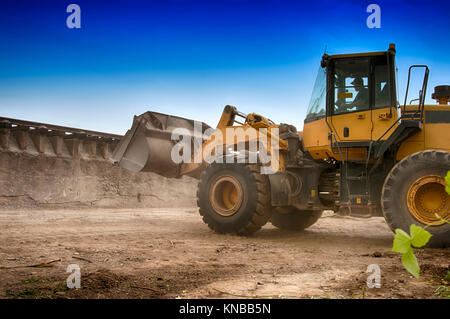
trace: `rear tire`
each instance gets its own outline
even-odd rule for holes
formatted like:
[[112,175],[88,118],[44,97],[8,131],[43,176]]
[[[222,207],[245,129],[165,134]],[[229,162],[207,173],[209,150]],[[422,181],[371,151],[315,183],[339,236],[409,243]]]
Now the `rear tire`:
[[214,231],[220,233],[228,233],[242,235],[248,235],[254,233],[267,223],[270,218],[271,211],[270,196],[270,188],[267,176],[260,174],[259,166],[255,165],[220,163],[213,163],[206,168],[201,174],[197,194],[197,204],[199,208],[199,213],[203,217],[203,221]]
[[271,223],[276,227],[283,230],[296,231],[301,231],[311,226],[318,221],[322,214],[322,211],[300,211],[294,208],[290,208],[291,212],[287,213],[282,213],[274,212],[271,217]]
[[426,229],[433,235],[426,247],[450,247],[450,225],[443,223],[436,225],[440,221],[434,215],[435,212],[445,219],[448,219],[450,215],[450,196],[445,192],[444,177],[450,169],[450,153],[443,151],[428,150],[415,153],[403,159],[394,166],[386,178],[384,183],[381,197],[383,213],[386,220],[392,231],[399,228],[409,233],[410,225],[413,224],[420,226],[431,225]]

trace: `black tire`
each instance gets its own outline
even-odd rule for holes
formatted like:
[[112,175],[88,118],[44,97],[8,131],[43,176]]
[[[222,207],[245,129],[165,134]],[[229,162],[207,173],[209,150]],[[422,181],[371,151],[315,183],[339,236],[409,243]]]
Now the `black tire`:
[[311,226],[318,221],[322,214],[322,211],[301,211],[291,208],[289,213],[279,213],[275,210],[271,217],[271,224],[280,229],[294,231],[301,231]]
[[[383,214],[388,224],[392,231],[399,228],[409,233],[411,223],[422,227],[426,225],[418,219],[411,213],[407,203],[408,190],[416,181],[422,177],[430,175],[438,175],[444,177],[450,169],[450,153],[444,151],[428,150],[415,153],[403,159],[394,166],[386,178],[383,186],[381,198]],[[433,235],[426,247],[434,247],[438,248],[450,246],[450,224],[441,224],[443,225],[430,226],[426,229]]]
[[[242,235],[248,235],[254,233],[267,223],[270,218],[271,210],[269,181],[267,176],[260,174],[260,167],[256,165],[235,164],[223,163],[212,163],[201,173],[197,194],[197,204],[199,208],[199,212],[202,217],[204,222],[214,231],[220,233],[228,233]],[[210,191],[214,181],[222,176],[232,176],[240,183],[243,195],[241,204],[237,211],[231,216],[223,216],[216,212],[210,200]]]

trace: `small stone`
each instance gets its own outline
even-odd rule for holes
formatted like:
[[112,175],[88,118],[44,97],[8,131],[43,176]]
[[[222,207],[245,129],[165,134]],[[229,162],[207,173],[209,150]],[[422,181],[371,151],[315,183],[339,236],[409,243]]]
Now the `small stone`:
[[371,255],[374,257],[379,258],[377,257],[382,257],[382,253],[378,251],[376,251]]

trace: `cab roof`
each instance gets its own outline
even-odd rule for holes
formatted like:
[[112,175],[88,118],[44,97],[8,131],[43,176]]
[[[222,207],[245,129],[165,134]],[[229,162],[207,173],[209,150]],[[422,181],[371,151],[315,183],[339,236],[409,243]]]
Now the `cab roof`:
[[374,56],[385,55],[387,51],[378,51],[376,52],[372,52],[358,53],[344,54],[328,55],[328,58],[331,59],[345,58],[354,57],[359,57]]
[[324,67],[327,63],[327,61],[335,59],[346,58],[359,57],[376,56],[380,56],[385,55],[390,53],[391,54],[395,55],[396,51],[394,43],[390,43],[387,51],[366,52],[362,53],[339,54],[333,55],[329,55],[325,53],[322,57],[321,66]]

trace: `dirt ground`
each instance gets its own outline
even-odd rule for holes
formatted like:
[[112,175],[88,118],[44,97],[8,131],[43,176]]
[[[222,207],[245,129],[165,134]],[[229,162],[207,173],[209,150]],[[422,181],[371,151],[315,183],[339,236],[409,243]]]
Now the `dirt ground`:
[[[196,208],[153,208],[147,209],[13,210],[0,210],[0,298],[256,298],[440,298],[448,295],[446,276],[449,269],[450,249],[432,249],[420,250],[416,254],[421,265],[421,279],[415,280],[403,268],[398,254],[391,252],[393,235],[382,218],[360,219],[327,215],[306,231],[298,233],[282,231],[269,224],[250,238],[215,234],[202,222]],[[68,264],[78,264],[81,269],[81,289],[68,289],[66,284]],[[381,288],[367,288],[366,280],[369,275],[366,271],[369,264],[378,264],[381,270]],[[28,267],[51,261],[46,267]]]

